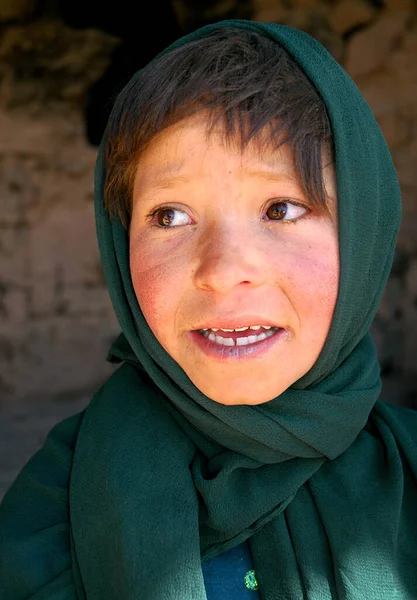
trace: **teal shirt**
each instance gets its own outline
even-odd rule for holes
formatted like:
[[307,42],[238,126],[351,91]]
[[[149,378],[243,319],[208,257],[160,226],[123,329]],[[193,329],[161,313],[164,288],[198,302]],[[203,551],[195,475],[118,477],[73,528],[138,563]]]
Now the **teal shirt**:
[[252,557],[250,551],[249,544],[245,542],[215,557],[203,562],[202,567],[207,597],[207,600],[261,600],[258,591],[252,589],[248,589],[245,584],[245,577],[247,573],[253,570]]

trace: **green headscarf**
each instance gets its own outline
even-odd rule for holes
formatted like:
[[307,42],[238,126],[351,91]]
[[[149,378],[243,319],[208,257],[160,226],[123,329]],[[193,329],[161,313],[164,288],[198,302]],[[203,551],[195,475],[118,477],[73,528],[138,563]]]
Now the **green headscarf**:
[[[381,384],[375,348],[368,332],[390,271],[401,216],[399,186],[388,148],[371,112],[352,80],[318,42],[301,31],[279,25],[233,20],[219,24],[256,31],[284,46],[316,86],[327,107],[335,137],[341,272],[337,304],[328,339],[316,364],[304,377],[277,398],[257,406],[223,406],[204,396],[160,345],[147,324],[137,302],[130,275],[128,235],[116,218],[110,221],[103,204],[104,167],[101,147],[96,167],[95,198],[98,238],[106,281],[123,333],[112,350],[112,360],[125,362],[89,405],[79,433],[72,471],[70,493],[73,564],[76,569],[78,595],[93,600],[202,600],[206,598],[200,562],[248,539],[263,600],[406,599],[417,598],[417,442],[411,432],[417,432],[417,419],[414,412],[378,402]],[[214,26],[209,25],[177,41],[171,48],[202,36]]]

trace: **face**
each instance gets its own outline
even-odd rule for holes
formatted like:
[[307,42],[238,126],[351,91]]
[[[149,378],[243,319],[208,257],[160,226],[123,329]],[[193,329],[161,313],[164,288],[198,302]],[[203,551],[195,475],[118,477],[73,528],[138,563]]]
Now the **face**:
[[182,368],[198,389],[214,401],[225,405],[260,404],[275,398],[311,369],[320,354],[329,330],[337,298],[339,272],[336,193],[332,166],[324,168],[326,189],[331,199],[331,216],[314,211],[299,182],[294,168],[292,152],[284,145],[280,150],[271,150],[260,153],[255,143],[243,151],[236,147],[226,146],[218,129],[207,136],[206,122],[201,115],[186,120],[166,130],[153,140],[140,157],[134,185],[132,218],[130,232],[130,266],[133,284],[140,307],[152,331],[162,346]]

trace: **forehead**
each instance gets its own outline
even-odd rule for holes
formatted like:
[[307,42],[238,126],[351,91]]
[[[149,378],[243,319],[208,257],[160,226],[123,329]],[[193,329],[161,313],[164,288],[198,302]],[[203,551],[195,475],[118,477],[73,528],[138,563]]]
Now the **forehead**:
[[284,170],[288,174],[295,175],[294,153],[288,144],[274,147],[265,130],[247,142],[242,142],[242,136],[237,130],[233,136],[227,131],[221,122],[214,125],[203,115],[199,114],[183,120],[176,124],[165,129],[156,136],[152,140],[140,154],[137,165],[137,174],[156,183],[186,170],[197,170],[205,160],[213,160],[217,155],[221,161],[226,157],[233,157],[240,165],[242,169],[260,165],[266,170],[275,171]]
[[[224,174],[225,161],[247,177],[252,175],[269,180],[288,180],[296,185],[301,186],[301,177],[296,167],[294,153],[289,143],[276,147],[268,136],[268,130],[265,129],[247,143],[242,143],[242,136],[229,136],[221,121],[215,124],[203,113],[198,113],[167,128],[155,136],[142,152],[137,163],[134,184],[134,196],[144,189],[156,191],[198,179],[202,176]],[[328,198],[328,207],[332,216],[336,216],[336,184],[334,167],[328,154],[322,149],[322,179]]]

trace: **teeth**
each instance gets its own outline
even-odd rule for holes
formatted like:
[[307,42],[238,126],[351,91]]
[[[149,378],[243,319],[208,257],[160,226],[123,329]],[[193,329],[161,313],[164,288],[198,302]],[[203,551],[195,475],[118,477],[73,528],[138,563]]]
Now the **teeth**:
[[227,346],[234,346],[234,340],[231,338],[225,338],[220,336],[216,336],[216,340],[215,338],[216,343]]
[[240,337],[235,340],[231,337],[223,337],[215,334],[213,328],[209,334],[208,330],[200,330],[203,336],[207,338],[211,341],[224,346],[242,346],[252,344],[256,342],[261,341],[275,334],[275,333],[280,328],[274,327],[269,327],[269,330],[261,333],[257,335],[251,335],[247,337]]
[[273,335],[273,331],[268,335],[269,334],[263,332],[259,335],[255,335],[246,337],[238,338],[236,340],[236,345],[241,346],[255,343]]
[[[233,329],[219,328],[211,328],[211,331],[216,332],[220,330],[220,331],[229,332],[241,332],[245,331],[249,329],[258,331],[261,327],[266,330],[272,329],[271,328],[271,326],[262,325],[252,325],[254,326],[249,326],[238,328]],[[208,331],[208,328],[203,328],[205,329],[201,329],[201,331]]]

